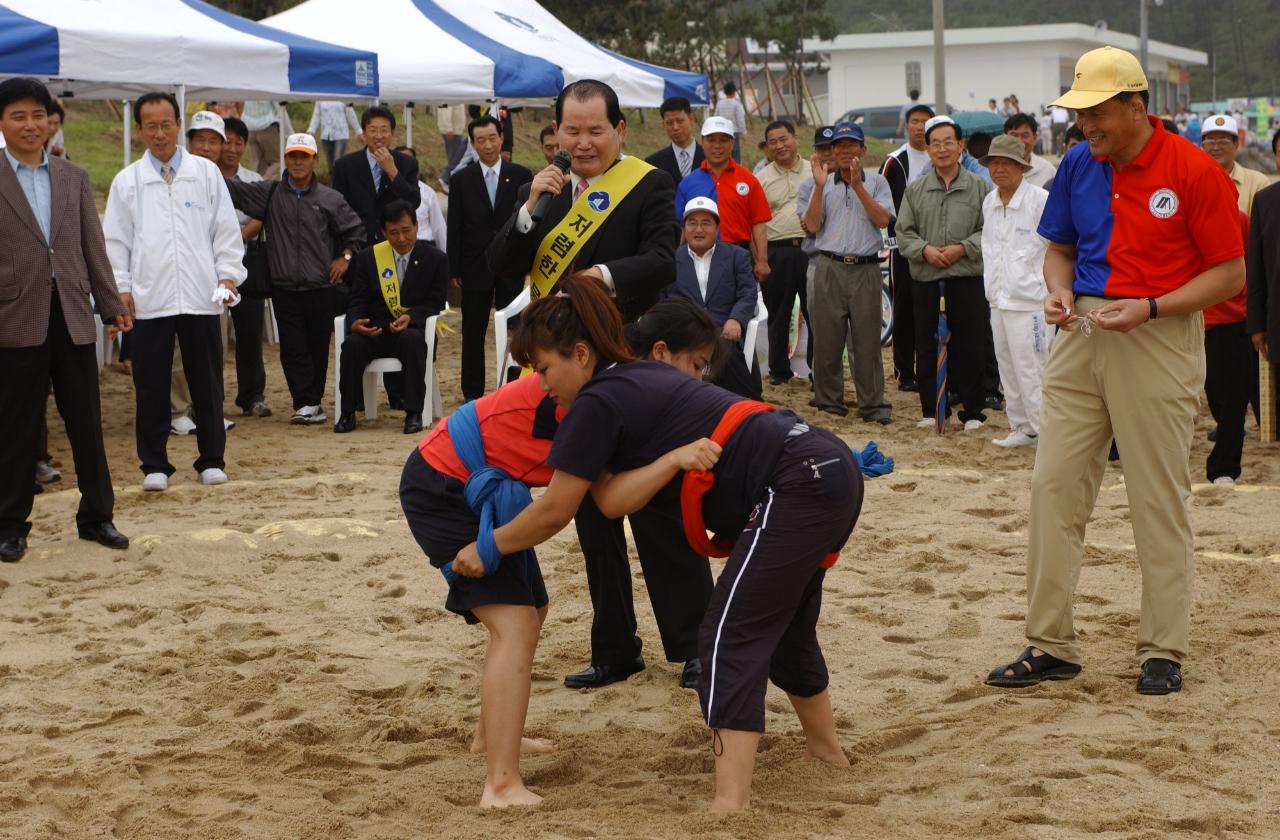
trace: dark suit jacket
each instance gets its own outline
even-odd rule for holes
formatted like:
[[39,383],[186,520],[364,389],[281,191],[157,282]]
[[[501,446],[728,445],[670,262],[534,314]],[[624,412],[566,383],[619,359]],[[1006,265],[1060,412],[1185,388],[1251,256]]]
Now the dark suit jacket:
[[518,189],[532,180],[532,173],[525,167],[505,161],[500,165],[495,203],[490,205],[481,165],[476,161],[451,177],[447,216],[447,247],[450,277],[460,277],[465,290],[482,291],[493,287],[494,280],[486,259],[486,252],[494,236],[514,213]]
[[[448,261],[443,252],[426,242],[418,241],[410,255],[406,273],[400,284],[401,304],[408,308],[412,327],[424,329],[426,320],[444,309],[449,282]],[[353,257],[347,275],[352,287],[347,308],[347,326],[361,318],[368,318],[372,326],[387,327],[393,320],[382,295],[373,248],[368,246]]]
[[[575,266],[578,271],[599,264],[608,265],[615,287],[615,300],[625,322],[633,321],[657,301],[661,290],[675,280],[674,248],[680,233],[673,214],[674,186],[669,175],[656,169],[647,173],[581,248]],[[530,272],[537,248],[545,237],[565,216],[572,203],[572,190],[568,186],[552,199],[546,215],[527,233],[519,233],[515,226],[520,207],[528,201],[529,184],[519,189],[515,211],[494,239],[489,249],[489,265],[497,273],[526,274]]]
[[49,242],[45,237],[15,173],[4,154],[0,151],[0,241],[4,242],[0,265],[0,348],[40,347],[46,340],[50,316],[50,281],[55,275],[59,301],[70,337],[76,345],[94,344],[97,336],[93,302],[105,320],[128,312],[120,299],[105,246],[105,241],[87,172],[57,157],[49,157],[51,217]]
[[662,291],[662,298],[684,298],[705,307],[717,329],[722,328],[725,322],[731,318],[737,321],[743,328],[755,315],[758,285],[754,275],[750,253],[745,249],[729,243],[717,242],[713,253],[705,300],[702,296],[692,258],[687,247],[679,246],[676,253],[676,282]]
[[331,184],[343,197],[365,224],[368,244],[373,244],[383,239],[380,212],[392,200],[406,200],[415,210],[422,201],[418,186],[419,167],[416,159],[404,153],[392,153],[397,169],[397,177],[390,183],[383,172],[381,188],[375,192],[374,183],[365,148],[361,148],[340,158],[334,163]]
[[[669,142],[666,146],[647,157],[646,162],[668,173],[671,177],[674,184],[678,186],[682,178],[675,153]],[[695,150],[691,167],[691,171],[698,169],[705,158],[702,146],[695,141]]]
[[1280,183],[1269,186],[1255,194],[1250,224],[1250,237],[1247,246],[1247,304],[1246,331],[1251,335],[1263,331],[1267,336],[1268,360],[1273,364],[1280,364]]

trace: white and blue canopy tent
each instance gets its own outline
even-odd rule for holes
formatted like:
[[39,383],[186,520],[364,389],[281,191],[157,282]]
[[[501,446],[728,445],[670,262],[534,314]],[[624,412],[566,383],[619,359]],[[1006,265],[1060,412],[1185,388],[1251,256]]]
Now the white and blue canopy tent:
[[[0,0],[0,76],[34,76],[47,82],[54,94],[85,98],[130,100],[151,89],[177,92],[179,98],[224,99],[267,98],[274,100],[373,99],[378,96],[377,54],[283,32],[231,14],[197,0]],[[129,113],[125,107],[125,163],[129,157]]]
[[310,0],[263,21],[268,25],[304,36],[332,40],[344,45],[378,52],[380,96],[383,101],[438,103],[474,103],[497,98],[508,104],[543,103],[557,96],[566,83],[592,77],[612,85],[624,107],[656,107],[669,96],[686,96],[693,105],[708,105],[708,81],[705,75],[658,67],[621,56],[588,42],[532,0]]

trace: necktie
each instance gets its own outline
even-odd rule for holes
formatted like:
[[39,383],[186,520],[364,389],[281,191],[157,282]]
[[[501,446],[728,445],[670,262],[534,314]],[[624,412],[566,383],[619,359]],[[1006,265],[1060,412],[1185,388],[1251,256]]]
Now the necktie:
[[163,163],[161,169],[162,178],[167,185],[171,185],[174,179],[173,169],[169,163]]
[[485,175],[486,186],[491,206],[495,206],[496,202],[497,176],[497,172],[493,169],[488,169]]
[[397,254],[395,258],[398,280],[403,282],[407,268],[408,254],[402,255]]
[[681,149],[679,152],[679,156],[678,160],[680,173],[682,177],[688,176],[690,172],[690,168],[691,161],[690,156],[687,150]]
[[375,189],[375,193],[380,191],[382,182],[382,171],[380,166],[375,166],[371,171],[372,176]]
[[580,179],[574,191],[573,196],[575,203],[579,197],[586,191],[589,185],[586,179]]

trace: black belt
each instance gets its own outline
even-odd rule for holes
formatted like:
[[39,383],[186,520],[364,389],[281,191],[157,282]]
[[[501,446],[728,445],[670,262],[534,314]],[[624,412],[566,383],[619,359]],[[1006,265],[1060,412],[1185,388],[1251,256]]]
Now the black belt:
[[843,263],[847,265],[854,265],[877,264],[881,262],[881,258],[877,255],[858,256],[852,255],[842,255],[830,252],[821,251],[820,254],[832,260]]
[[796,238],[769,240],[767,244],[771,247],[800,247],[804,241],[804,237],[798,237]]

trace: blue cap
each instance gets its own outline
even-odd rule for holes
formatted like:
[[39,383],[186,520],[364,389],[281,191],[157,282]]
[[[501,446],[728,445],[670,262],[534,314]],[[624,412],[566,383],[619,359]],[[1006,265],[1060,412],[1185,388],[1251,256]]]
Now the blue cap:
[[862,128],[858,125],[854,123],[842,123],[835,126],[834,134],[832,138],[833,143],[842,140],[853,140],[861,143],[864,142],[864,136]]

